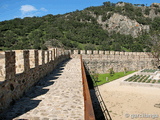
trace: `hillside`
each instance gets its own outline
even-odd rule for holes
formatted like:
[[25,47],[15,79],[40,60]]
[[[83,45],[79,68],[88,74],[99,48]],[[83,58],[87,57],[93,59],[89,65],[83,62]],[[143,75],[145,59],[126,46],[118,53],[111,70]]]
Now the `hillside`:
[[17,18],[7,21],[0,22],[0,47],[2,50],[9,49],[31,49],[29,48],[38,49],[47,49],[47,46],[62,47],[69,49],[96,49],[100,50],[135,51],[150,51],[146,42],[154,32],[160,31],[160,3],[155,3],[150,6],[146,6],[143,4],[138,4],[134,5],[129,3],[121,3],[123,2],[116,3],[104,2],[102,6],[93,7],[89,7],[81,11],[76,11],[62,15],[51,15],[51,14],[41,17],[27,17],[23,19]]

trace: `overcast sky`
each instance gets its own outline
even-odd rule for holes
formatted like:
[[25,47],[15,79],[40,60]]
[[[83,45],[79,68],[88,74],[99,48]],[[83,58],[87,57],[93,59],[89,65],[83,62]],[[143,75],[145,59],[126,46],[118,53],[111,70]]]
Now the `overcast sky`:
[[[62,14],[78,10],[82,10],[85,8],[92,6],[99,6],[104,4],[102,3],[108,1],[106,0],[0,0],[0,21],[8,20],[16,18],[20,18],[36,16],[43,16],[49,14],[57,15],[58,14]],[[119,1],[128,2],[134,4],[145,4],[149,5],[152,3],[160,3],[160,0],[111,0],[110,2],[116,3]]]

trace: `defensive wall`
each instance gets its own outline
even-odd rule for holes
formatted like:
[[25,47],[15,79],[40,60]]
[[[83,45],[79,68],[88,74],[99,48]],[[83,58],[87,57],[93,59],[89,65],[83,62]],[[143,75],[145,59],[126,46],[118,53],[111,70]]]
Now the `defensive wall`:
[[56,66],[58,64],[64,60],[70,58],[70,53],[72,58],[80,58],[80,53],[82,56],[82,58],[85,64],[89,69],[90,72],[101,73],[106,73],[110,71],[108,70],[112,67],[115,72],[124,71],[125,68],[127,71],[144,69],[145,68],[154,68],[154,59],[150,53],[144,52],[124,52],[112,51],[108,51],[86,50],[88,51],[82,50],[72,50],[74,51],[59,49],[55,48],[57,49],[52,49],[47,51],[41,50],[23,50],[1,51],[0,54],[0,92],[0,112],[2,111],[13,103],[18,99],[32,86],[42,78],[52,71]]
[[0,68],[0,112],[1,112],[13,103],[18,99],[32,86],[42,78],[51,72],[57,65],[58,64],[63,61],[70,58],[70,52],[67,50],[59,49],[55,48],[57,49],[47,50],[48,51],[40,50],[21,50],[5,51],[1,51],[0,54],[0,63],[1,61]]
[[154,58],[153,58],[151,53],[147,52],[125,52],[113,51],[109,51],[87,50],[74,50],[72,56],[73,57],[78,57],[80,53],[81,55],[82,53],[82,58],[85,64],[88,68],[90,72],[99,73],[106,73],[110,71],[108,70],[112,67],[115,72],[121,72],[125,70],[128,71],[140,70],[145,68],[149,68],[152,69],[156,67],[154,64]]

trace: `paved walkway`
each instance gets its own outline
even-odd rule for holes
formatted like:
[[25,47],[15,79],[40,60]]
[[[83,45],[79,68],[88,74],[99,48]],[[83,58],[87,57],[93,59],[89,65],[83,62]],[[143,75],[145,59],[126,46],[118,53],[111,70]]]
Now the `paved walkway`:
[[6,118],[7,120],[14,119],[19,119],[40,120],[84,120],[84,106],[83,89],[82,85],[81,66],[80,59],[71,59],[70,61],[62,63],[61,65],[48,76],[42,80],[34,87],[21,99],[17,102],[15,104],[12,108],[3,115],[0,118],[1,119],[5,120]]

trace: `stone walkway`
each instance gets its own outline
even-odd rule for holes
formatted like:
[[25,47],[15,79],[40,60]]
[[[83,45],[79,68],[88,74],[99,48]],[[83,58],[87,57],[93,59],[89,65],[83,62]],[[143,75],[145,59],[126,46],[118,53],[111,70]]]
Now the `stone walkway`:
[[84,120],[84,105],[83,88],[82,83],[81,66],[80,59],[72,59],[69,61],[65,62],[58,66],[56,70],[55,70],[48,76],[43,79],[34,87],[27,93],[18,101],[11,108],[2,115],[1,114],[0,119],[5,120],[15,119],[16,120],[20,119],[39,120]]

